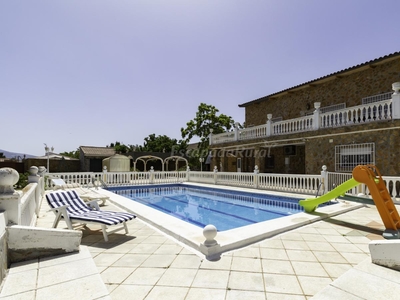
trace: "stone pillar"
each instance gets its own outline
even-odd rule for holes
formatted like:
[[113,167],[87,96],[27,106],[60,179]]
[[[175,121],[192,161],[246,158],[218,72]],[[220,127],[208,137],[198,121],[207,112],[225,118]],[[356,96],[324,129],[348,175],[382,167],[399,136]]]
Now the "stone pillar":
[[400,82],[396,82],[392,84],[392,88],[394,91],[394,93],[392,95],[392,119],[400,119]]
[[253,179],[254,184],[254,188],[258,189],[259,181],[258,182],[259,174],[258,176],[259,172],[259,169],[257,165],[255,165],[254,172],[254,181]]
[[153,184],[154,182],[154,168],[155,167],[151,166],[150,173],[150,179],[149,177],[150,181],[150,184]]
[[237,122],[235,123],[234,132],[234,140],[237,141],[239,140],[239,123]]
[[267,137],[268,137],[272,135],[272,114],[267,114],[266,132]]
[[213,130],[211,127],[210,132],[210,133],[208,137],[209,139],[209,145],[212,145],[213,143]]
[[46,168],[44,166],[40,166],[38,167],[38,171],[37,175],[38,175],[44,179],[39,181],[39,182],[41,186],[40,185],[41,194],[43,197],[45,190],[45,189],[47,182],[45,182],[45,177],[44,177],[46,173]]
[[212,170],[216,165],[217,167],[218,161],[218,157],[217,159],[218,153],[218,149],[213,149],[210,151],[211,159],[210,170]]
[[256,148],[255,146],[254,153],[254,163],[256,168],[257,166],[257,170],[258,170],[258,166],[260,166],[261,165],[260,148],[258,145]]
[[203,234],[206,239],[201,245],[200,243],[200,251],[204,254],[205,254],[207,259],[211,261],[216,261],[220,260],[221,256],[221,247],[215,239],[215,238],[217,234],[217,230],[215,226],[211,224],[205,226],[203,230]]
[[214,171],[213,169],[214,175],[214,184],[217,184],[218,169],[217,166],[214,166]]
[[37,174],[42,177],[44,176],[46,172],[46,168],[43,166],[39,166],[38,171],[38,173]]
[[19,174],[16,170],[11,168],[6,167],[4,168],[0,168],[0,195],[7,195],[14,194],[14,190],[13,186],[18,182],[19,178]]
[[14,190],[13,186],[17,183],[19,179],[19,175],[17,171],[11,168],[0,168],[0,211],[5,211],[7,219],[7,224],[19,224],[20,222],[19,205],[21,194]]
[[35,166],[31,166],[29,169],[30,176],[29,174],[28,179],[28,183],[39,183],[40,176],[38,174],[39,168]]
[[315,110],[313,116],[313,128],[314,130],[318,130],[320,127],[321,122],[320,117],[320,110],[321,102],[315,102],[314,105]]
[[186,181],[189,182],[190,180],[190,168],[191,167],[187,166],[186,171]]
[[39,168],[35,166],[31,166],[29,169],[30,176],[29,174],[28,179],[28,183],[35,183],[37,184],[37,188],[35,188],[35,197],[36,207],[35,209],[36,215],[39,215],[41,200],[42,192],[40,184],[40,178],[41,178],[38,174]]
[[328,192],[328,174],[326,165],[324,165],[322,166],[321,177],[321,184],[322,182],[321,189],[321,195],[322,195]]

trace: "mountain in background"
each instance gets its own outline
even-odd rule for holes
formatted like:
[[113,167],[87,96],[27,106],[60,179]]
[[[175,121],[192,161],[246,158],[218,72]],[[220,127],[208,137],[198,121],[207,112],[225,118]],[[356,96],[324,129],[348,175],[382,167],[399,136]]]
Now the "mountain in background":
[[23,159],[25,154],[25,158],[32,158],[37,156],[27,154],[11,152],[4,150],[0,149],[0,153],[3,153],[6,158],[14,158],[19,156]]

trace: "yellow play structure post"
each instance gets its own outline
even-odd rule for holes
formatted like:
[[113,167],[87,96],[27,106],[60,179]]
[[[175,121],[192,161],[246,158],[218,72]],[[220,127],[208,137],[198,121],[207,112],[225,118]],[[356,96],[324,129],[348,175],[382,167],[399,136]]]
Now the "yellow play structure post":
[[359,165],[354,168],[352,173],[355,180],[361,183],[366,184],[377,208],[383,222],[386,228],[392,230],[397,231],[400,227],[400,217],[391,197],[388,191],[380,173],[377,167],[373,165]]

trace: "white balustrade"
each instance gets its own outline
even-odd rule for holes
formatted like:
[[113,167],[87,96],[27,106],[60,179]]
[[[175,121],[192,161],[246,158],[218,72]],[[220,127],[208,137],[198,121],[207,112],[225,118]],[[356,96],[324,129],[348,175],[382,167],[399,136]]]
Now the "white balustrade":
[[[237,137],[234,132],[229,132],[218,134],[213,134],[211,144],[218,144],[250,139],[265,138],[276,135],[290,134],[320,129],[321,128],[327,128],[354,125],[385,120],[390,120],[397,117],[392,110],[393,101],[399,95],[393,94],[392,99],[369,103],[361,105],[339,109],[333,111],[320,108],[312,115],[286,120],[274,122],[270,124],[272,128],[270,133],[268,128],[268,124],[264,124],[238,130]],[[400,118],[400,111],[397,116]],[[400,104],[396,105],[400,107]]]
[[313,130],[313,116],[303,116],[305,117],[301,117],[293,119],[276,122],[272,124],[272,135],[280,135],[301,132]]
[[182,181],[182,176],[179,174],[184,172],[172,171],[168,171],[166,172],[154,172],[154,183],[160,184],[165,183],[177,183]]
[[51,179],[55,178],[59,178],[64,180],[66,184],[75,183],[81,184],[82,185],[86,185],[90,184],[93,176],[93,172],[73,172],[69,173],[48,173],[46,176],[46,186],[50,188],[52,188],[54,185],[51,180]]
[[389,193],[394,200],[399,201],[400,201],[400,179],[399,177],[387,176],[382,176],[382,178],[384,181],[389,192]]
[[258,188],[263,189],[279,191],[286,192],[301,193],[310,194],[316,193],[317,190],[321,181],[321,175],[311,175],[289,174],[270,174],[264,173],[259,175],[258,180]]
[[239,133],[238,140],[246,140],[251,139],[262,138],[267,136],[267,129],[266,124],[262,124],[262,125],[246,128],[239,130]]
[[217,134],[213,134],[212,137],[212,142],[213,144],[217,144],[231,142],[235,141],[235,132],[224,132],[226,133]]
[[189,173],[189,177],[188,181],[192,182],[203,183],[212,184],[214,183],[215,173],[213,172],[206,172],[190,171]]
[[230,172],[221,172],[217,173],[217,184],[224,185],[242,187],[253,187],[254,185],[254,174],[250,173]]
[[384,101],[376,102],[368,104],[363,105],[355,106],[321,114],[320,113],[321,123],[321,128],[335,127],[358,124],[380,121],[385,120],[389,120],[392,118],[391,107],[391,100],[386,100]]
[[[320,175],[284,174],[260,173],[216,172],[184,171],[169,171],[165,172],[121,172],[91,173],[90,181],[99,182],[95,185],[101,186],[100,178],[107,186],[128,186],[188,182],[223,185],[268,190],[306,194],[315,194],[319,191],[319,195],[323,194],[323,190],[320,186],[322,181]],[[341,173],[327,172],[327,181],[325,189],[329,191],[353,177],[351,173]],[[385,182],[388,190],[394,200],[398,199],[400,202],[400,177],[382,176]],[[51,173],[52,177],[67,179],[69,183],[75,183],[86,182],[88,174],[83,172],[81,177],[78,172],[70,176],[68,173]],[[367,185],[361,184],[349,190],[347,194],[355,196],[361,193],[369,196]]]

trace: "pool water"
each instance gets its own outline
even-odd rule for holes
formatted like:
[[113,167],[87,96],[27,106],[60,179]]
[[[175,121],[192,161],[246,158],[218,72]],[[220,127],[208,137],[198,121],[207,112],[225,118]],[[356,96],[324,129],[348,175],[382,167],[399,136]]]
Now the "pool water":
[[195,187],[184,185],[175,184],[171,185],[146,186],[120,187],[109,188],[108,190],[173,216],[202,228],[209,224],[213,224],[219,232],[277,218],[290,215],[304,211],[302,207],[298,205],[299,199],[273,195],[250,193],[219,189],[199,187]]

